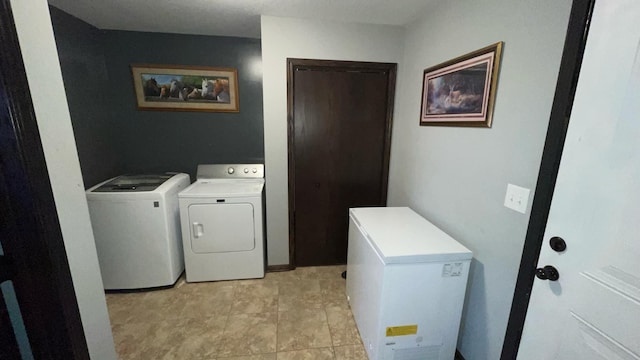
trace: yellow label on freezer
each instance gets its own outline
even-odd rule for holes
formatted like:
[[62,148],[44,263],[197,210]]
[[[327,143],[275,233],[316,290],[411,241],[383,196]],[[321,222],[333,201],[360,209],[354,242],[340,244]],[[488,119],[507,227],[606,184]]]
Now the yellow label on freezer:
[[417,334],[418,325],[406,325],[405,326],[401,326],[389,327],[386,328],[386,335],[387,337],[398,336],[410,335]]

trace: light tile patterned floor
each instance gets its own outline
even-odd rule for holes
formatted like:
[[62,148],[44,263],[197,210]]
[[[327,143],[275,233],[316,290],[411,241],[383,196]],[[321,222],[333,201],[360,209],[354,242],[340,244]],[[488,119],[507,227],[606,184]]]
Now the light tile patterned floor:
[[195,283],[186,283],[182,278],[174,288],[136,293],[106,294],[116,348],[121,359],[190,359],[265,360],[367,360],[345,293],[345,280],[339,276],[346,266],[329,266],[299,268],[294,271],[267,273],[264,279]]

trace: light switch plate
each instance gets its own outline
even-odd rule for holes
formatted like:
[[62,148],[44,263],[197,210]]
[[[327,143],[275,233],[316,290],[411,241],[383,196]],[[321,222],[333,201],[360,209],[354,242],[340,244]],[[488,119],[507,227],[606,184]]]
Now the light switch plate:
[[518,186],[512,184],[508,184],[505,198],[504,202],[504,206],[524,214],[526,211],[530,193],[530,189],[528,189]]

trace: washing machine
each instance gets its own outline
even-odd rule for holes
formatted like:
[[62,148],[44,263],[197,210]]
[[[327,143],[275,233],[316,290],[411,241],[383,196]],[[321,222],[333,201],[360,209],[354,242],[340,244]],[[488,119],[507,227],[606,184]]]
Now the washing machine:
[[168,286],[173,285],[184,270],[184,261],[181,237],[178,201],[178,193],[190,185],[190,178],[188,174],[180,173],[166,173],[155,175],[124,175],[103,182],[87,190],[86,194],[104,288],[108,290],[136,289]]
[[260,164],[205,164],[197,166],[197,181],[178,194],[179,202],[186,277],[186,282],[193,282],[256,278],[264,278],[265,262],[265,245],[263,225],[263,206],[264,166]]

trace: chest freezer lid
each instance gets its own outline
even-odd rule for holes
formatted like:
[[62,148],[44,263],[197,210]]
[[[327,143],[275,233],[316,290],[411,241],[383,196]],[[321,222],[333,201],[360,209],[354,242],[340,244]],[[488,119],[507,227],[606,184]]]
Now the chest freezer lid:
[[350,208],[350,215],[360,230],[370,242],[380,257],[386,264],[395,263],[413,263],[467,260],[472,259],[472,252],[440,229],[407,207],[378,207],[374,208]]

